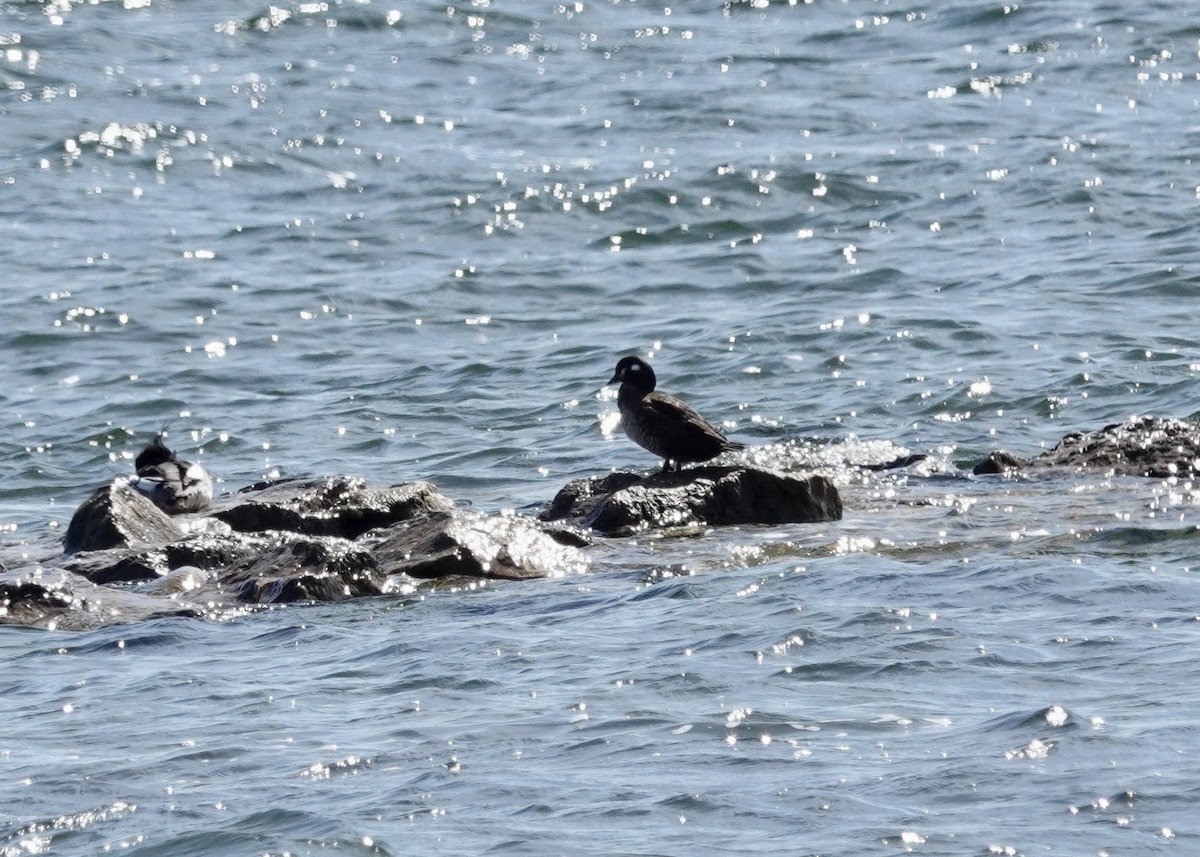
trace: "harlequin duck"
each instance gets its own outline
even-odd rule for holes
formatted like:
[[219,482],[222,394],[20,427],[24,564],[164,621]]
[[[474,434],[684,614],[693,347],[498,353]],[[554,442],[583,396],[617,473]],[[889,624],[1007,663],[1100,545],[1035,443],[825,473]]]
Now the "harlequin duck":
[[208,506],[212,499],[213,485],[211,478],[201,465],[176,459],[174,453],[163,443],[163,432],[159,432],[135,458],[136,476],[131,477],[131,486],[150,499],[164,511],[170,514],[201,511]]
[[637,356],[626,356],[619,361],[609,384],[620,382],[618,404],[625,433],[635,443],[664,459],[662,472],[678,471],[684,462],[706,461],[724,452],[744,449],[744,444],[728,440],[721,430],[707,421],[679,398],[655,391],[656,376],[649,364]]

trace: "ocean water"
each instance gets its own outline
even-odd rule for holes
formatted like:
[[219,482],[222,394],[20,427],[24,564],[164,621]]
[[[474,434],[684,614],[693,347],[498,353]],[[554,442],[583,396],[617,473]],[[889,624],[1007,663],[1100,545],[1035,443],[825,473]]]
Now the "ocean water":
[[1200,493],[1192,483],[1067,473],[1013,481],[965,475],[991,449],[1031,456],[1068,433],[1142,414],[1185,417],[1198,413],[1200,259],[1193,228],[1200,192],[1200,10],[1167,2],[566,2],[0,2],[0,561],[9,573],[35,573],[88,493],[122,473],[155,430],[234,490],[264,477],[353,473],[379,484],[422,478],[480,510],[536,512],[569,478],[657,464],[616,430],[611,367],[626,352],[649,357],[661,381],[770,463],[801,449],[854,459],[917,451],[931,458],[913,471],[843,480],[844,521],[597,542],[588,574],[522,583],[426,587],[404,595],[200,619],[122,622],[80,633],[0,626],[0,855],[451,854],[1138,855],[1200,853]]

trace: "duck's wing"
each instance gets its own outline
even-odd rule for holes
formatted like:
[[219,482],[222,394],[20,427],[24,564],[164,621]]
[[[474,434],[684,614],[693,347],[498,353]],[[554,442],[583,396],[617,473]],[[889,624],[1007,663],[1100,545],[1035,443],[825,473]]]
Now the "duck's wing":
[[656,428],[667,436],[677,437],[681,443],[700,444],[713,443],[720,449],[725,449],[728,442],[723,432],[699,414],[687,403],[678,398],[657,392],[653,392],[642,399],[647,414],[654,420]]

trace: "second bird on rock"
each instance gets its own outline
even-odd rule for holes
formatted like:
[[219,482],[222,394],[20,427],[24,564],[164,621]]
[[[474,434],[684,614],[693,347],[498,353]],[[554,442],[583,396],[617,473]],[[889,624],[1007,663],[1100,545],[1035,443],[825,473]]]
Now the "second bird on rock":
[[744,449],[744,444],[728,440],[720,429],[706,420],[688,405],[676,397],[656,391],[656,376],[649,364],[637,356],[626,356],[619,361],[610,384],[619,382],[618,405],[626,435],[637,444],[664,459],[663,473],[681,469],[682,463],[707,461],[724,452]]
[[207,508],[212,499],[213,485],[211,477],[200,464],[177,459],[174,454],[166,445],[161,431],[138,455],[135,460],[136,475],[130,481],[133,488],[147,497],[168,514],[200,511]]

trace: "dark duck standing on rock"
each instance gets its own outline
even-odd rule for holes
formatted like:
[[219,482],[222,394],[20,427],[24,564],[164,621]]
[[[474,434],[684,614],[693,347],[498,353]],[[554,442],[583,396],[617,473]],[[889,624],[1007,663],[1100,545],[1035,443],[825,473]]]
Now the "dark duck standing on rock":
[[721,430],[706,420],[679,398],[655,391],[656,376],[649,364],[635,356],[626,356],[619,361],[610,384],[620,382],[618,405],[626,435],[637,444],[664,459],[663,473],[681,469],[683,463],[707,461],[724,452],[743,449],[744,445],[727,439]]
[[136,476],[131,478],[131,486],[153,501],[156,505],[169,514],[200,511],[206,508],[212,500],[213,484],[211,478],[201,465],[177,459],[164,442],[161,431],[139,454],[135,460]]

